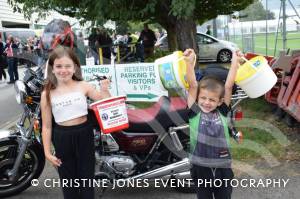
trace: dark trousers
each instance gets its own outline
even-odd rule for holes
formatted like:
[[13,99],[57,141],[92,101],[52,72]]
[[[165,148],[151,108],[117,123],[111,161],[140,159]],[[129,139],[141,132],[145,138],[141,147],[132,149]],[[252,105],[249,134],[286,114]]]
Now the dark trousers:
[[10,77],[10,82],[13,82],[19,79],[17,64],[17,60],[16,59],[12,57],[8,57],[7,59],[8,67],[8,73]]
[[144,62],[144,46],[142,44],[138,43],[136,45],[136,57],[140,62]]
[[[230,184],[230,180],[233,179],[233,172],[231,168],[215,168],[205,167],[197,165],[192,165],[191,173],[193,180],[195,184],[197,195],[197,199],[230,199],[231,197],[232,191],[232,187]],[[206,184],[206,186],[205,187],[204,181],[212,181],[212,182],[216,179],[229,179],[227,182],[227,186],[225,186],[226,184],[224,180],[222,182],[222,186],[219,187],[220,183],[219,181],[216,181],[216,186],[218,187],[215,187],[213,183],[211,184]],[[200,183],[203,182],[203,184]],[[199,184],[197,183],[200,182]]]
[[2,75],[4,78],[5,80],[6,78],[6,73],[4,69],[4,66],[0,66],[0,80],[2,80]]
[[[54,145],[55,149],[56,155],[62,162],[61,166],[58,169],[59,176],[61,180],[66,179],[70,182],[71,181],[76,181],[78,182],[76,186],[70,187],[63,187],[63,191],[64,199],[94,199],[94,190],[93,186],[90,186],[86,179],[90,179],[92,185],[92,181],[94,178],[95,156],[94,143],[94,137],[92,129],[86,121],[85,123],[73,126],[65,126],[55,125],[53,129],[52,141]],[[77,186],[79,182],[81,186]]]
[[0,55],[0,80],[2,80],[2,75],[4,78],[5,80],[6,78],[6,73],[4,69],[4,59],[3,55]]
[[144,47],[144,53],[145,59],[150,57],[153,56],[154,51],[154,47]]

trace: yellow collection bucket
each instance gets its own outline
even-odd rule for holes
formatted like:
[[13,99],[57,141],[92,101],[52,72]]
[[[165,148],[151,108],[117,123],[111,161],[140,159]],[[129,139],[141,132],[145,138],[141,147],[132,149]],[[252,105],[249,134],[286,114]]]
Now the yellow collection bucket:
[[250,98],[256,98],[261,96],[268,92],[276,83],[277,81],[277,77],[271,68],[268,64],[268,61],[262,56],[257,56],[249,60],[245,58],[243,58],[246,62],[242,65],[239,68],[237,72],[236,78],[235,80],[236,84],[240,86]]
[[257,56],[249,60],[247,60],[244,58],[246,61],[243,65],[240,66],[237,72],[236,79],[235,78],[236,83],[240,82],[251,77],[252,76],[263,66],[268,64],[267,60],[262,56]]
[[160,81],[158,82],[161,82],[161,86],[163,90],[175,89],[184,88],[182,89],[187,89],[188,88],[188,84],[186,80],[186,68],[187,68],[182,51],[176,51],[169,55],[155,60],[155,66],[156,74],[159,74]]

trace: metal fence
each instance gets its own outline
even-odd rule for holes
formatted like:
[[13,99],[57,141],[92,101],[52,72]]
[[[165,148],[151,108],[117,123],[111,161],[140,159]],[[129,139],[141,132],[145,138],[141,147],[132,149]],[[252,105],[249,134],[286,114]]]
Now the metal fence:
[[[217,37],[223,39],[231,41],[237,44],[245,52],[252,52],[267,55],[278,56],[279,51],[287,49],[300,49],[300,18],[299,14],[300,10],[300,0],[262,0],[260,1],[264,6],[264,10],[269,10],[275,14],[275,19],[267,20],[267,13],[265,19],[240,22],[243,15],[239,18],[238,14],[227,16],[223,16],[218,18],[216,23]],[[274,7],[275,2],[278,7]]]

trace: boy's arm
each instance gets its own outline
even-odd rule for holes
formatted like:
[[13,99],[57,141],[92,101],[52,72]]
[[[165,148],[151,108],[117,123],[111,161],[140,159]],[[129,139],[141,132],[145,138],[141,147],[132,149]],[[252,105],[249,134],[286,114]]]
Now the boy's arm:
[[196,56],[194,50],[192,49],[188,49],[184,51],[185,60],[187,65],[187,69],[186,74],[187,81],[189,85],[187,103],[189,108],[193,105],[196,100],[197,96],[198,83],[197,83],[194,69],[196,60]]
[[239,65],[239,59],[242,55],[239,51],[235,51],[237,52],[234,52],[232,57],[231,66],[226,80],[225,87],[224,103],[228,106],[230,105],[231,101],[232,92],[232,88],[233,88],[237,72]]

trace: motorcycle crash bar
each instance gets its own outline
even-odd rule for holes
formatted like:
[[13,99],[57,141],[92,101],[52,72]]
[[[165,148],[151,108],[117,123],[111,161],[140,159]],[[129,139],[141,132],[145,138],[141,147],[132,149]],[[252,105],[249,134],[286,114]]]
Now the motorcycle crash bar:
[[168,178],[172,177],[184,179],[186,178],[190,178],[190,171],[189,173],[190,167],[190,163],[188,158],[184,158],[183,160],[171,164],[154,170],[144,173],[128,178],[125,180],[143,179],[147,179],[164,178]]

